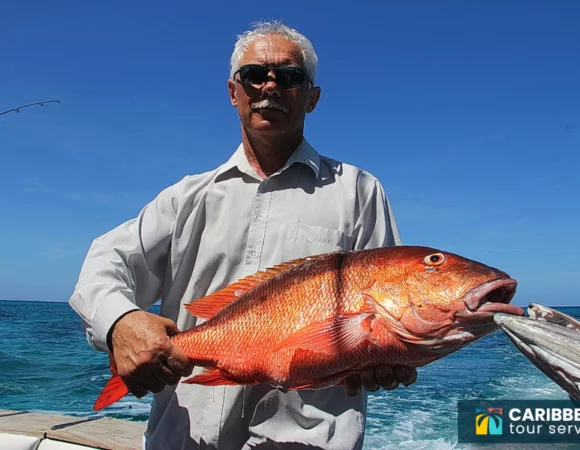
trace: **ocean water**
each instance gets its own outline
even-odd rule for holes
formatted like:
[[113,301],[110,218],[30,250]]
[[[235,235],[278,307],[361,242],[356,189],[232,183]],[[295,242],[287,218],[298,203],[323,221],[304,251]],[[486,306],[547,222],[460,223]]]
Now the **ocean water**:
[[[370,394],[365,448],[380,450],[466,449],[472,447],[457,443],[457,400],[494,399],[568,399],[567,394],[534,366],[512,345],[502,332],[498,331],[459,351],[418,371],[418,381],[410,387]],[[87,344],[78,318],[66,303],[0,301],[0,409],[40,411],[80,416],[93,416],[92,405],[109,376],[108,359],[105,354],[94,352]],[[150,395],[140,400],[130,396],[101,412],[105,416],[142,422],[147,419],[151,401]],[[558,308],[563,312],[580,318],[580,308]]]

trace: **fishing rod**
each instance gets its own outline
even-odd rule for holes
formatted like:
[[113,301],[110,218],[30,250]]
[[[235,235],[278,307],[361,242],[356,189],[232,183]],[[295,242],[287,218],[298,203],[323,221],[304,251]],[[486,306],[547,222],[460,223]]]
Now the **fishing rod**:
[[17,107],[0,113],[0,116],[13,112],[20,113],[20,110],[26,108],[37,105],[44,106],[44,104],[49,103],[61,103],[61,101],[59,100],[50,100],[46,101],[43,101]]

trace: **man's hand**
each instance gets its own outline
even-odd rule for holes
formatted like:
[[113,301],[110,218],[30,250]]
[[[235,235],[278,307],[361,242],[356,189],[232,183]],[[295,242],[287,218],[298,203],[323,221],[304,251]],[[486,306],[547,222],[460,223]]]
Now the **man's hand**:
[[350,376],[345,379],[345,391],[348,396],[357,396],[361,390],[361,387],[371,392],[377,391],[381,387],[386,390],[391,390],[397,387],[402,383],[406,387],[415,382],[417,378],[417,373],[415,369],[409,367],[403,366],[392,367],[388,366],[381,366],[372,371],[365,372],[361,374],[355,374]]
[[133,311],[120,318],[113,327],[111,338],[112,349],[118,373],[132,394],[139,398],[145,395],[150,391],[155,393],[159,392],[167,385],[176,385],[181,377],[191,375],[193,367],[184,353],[170,341],[169,336],[176,334],[179,330],[174,322],[166,318],[142,311]]

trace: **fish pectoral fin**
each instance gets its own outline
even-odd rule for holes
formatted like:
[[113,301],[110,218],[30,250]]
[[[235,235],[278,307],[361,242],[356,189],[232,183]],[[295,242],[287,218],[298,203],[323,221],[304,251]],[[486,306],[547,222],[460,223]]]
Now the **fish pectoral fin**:
[[218,368],[208,368],[199,374],[195,376],[182,381],[182,383],[189,384],[196,384],[208,386],[233,385],[238,385],[238,383],[227,378],[223,371]]
[[275,352],[284,348],[299,348],[321,353],[330,354],[339,354],[351,350],[371,335],[371,323],[374,318],[374,313],[344,314],[311,324],[289,336],[276,345],[273,351]]

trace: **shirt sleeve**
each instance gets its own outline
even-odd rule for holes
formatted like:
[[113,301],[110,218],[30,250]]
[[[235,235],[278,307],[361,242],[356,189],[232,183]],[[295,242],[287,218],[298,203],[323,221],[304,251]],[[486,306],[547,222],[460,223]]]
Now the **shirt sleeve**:
[[362,249],[384,247],[402,245],[401,239],[398,228],[397,222],[388,198],[380,181],[367,172],[361,171],[358,178],[357,183],[358,202],[359,208],[358,214],[354,229],[355,240],[354,245],[354,249]]
[[77,284],[69,301],[70,306],[81,317],[88,342],[95,350],[108,351],[107,336],[111,327],[121,316],[130,311],[140,309],[145,310],[152,306],[160,297],[170,252],[171,240],[175,224],[178,199],[175,193],[175,187],[171,186],[163,191],[151,202],[142,209],[137,217],[115,228],[92,242],[82,266]]

